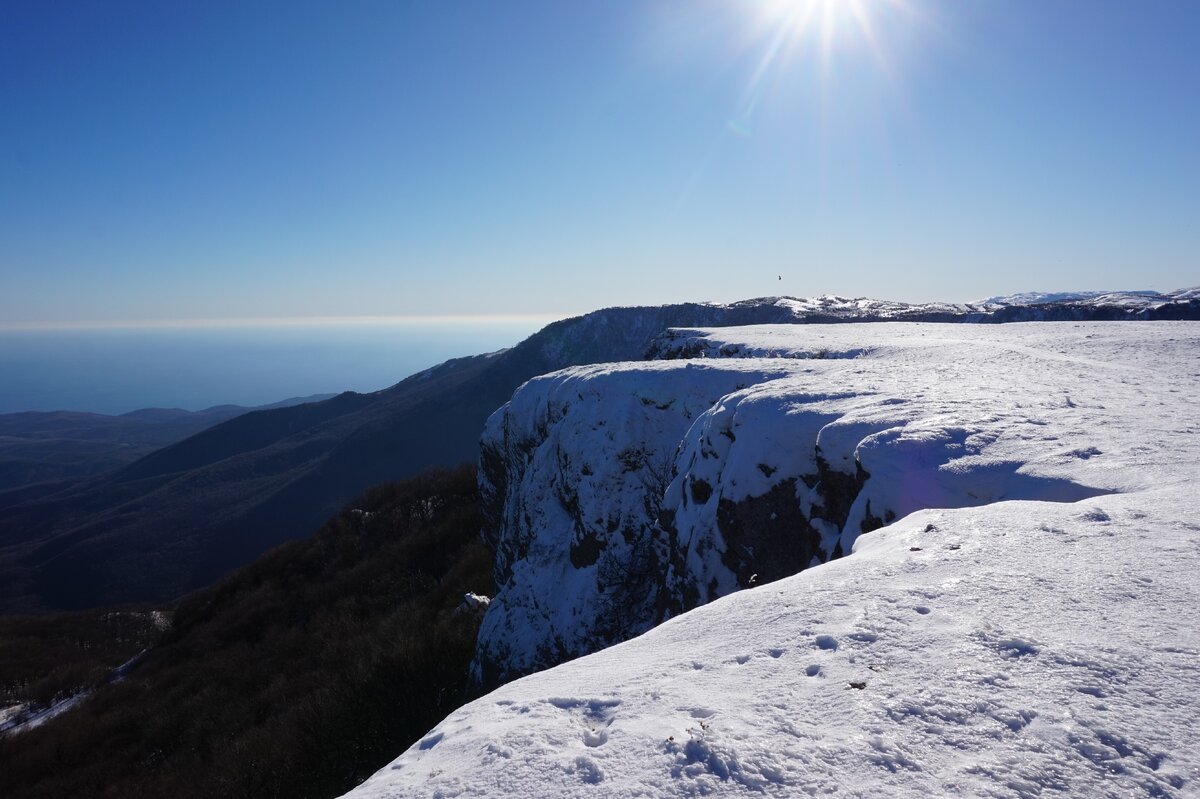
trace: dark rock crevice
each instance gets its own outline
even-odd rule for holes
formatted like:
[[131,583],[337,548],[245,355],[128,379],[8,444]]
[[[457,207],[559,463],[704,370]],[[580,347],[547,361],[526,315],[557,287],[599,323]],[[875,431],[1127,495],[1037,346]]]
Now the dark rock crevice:
[[736,576],[739,587],[743,588],[776,580],[796,573],[807,567],[815,557],[822,561],[827,559],[821,547],[821,536],[802,512],[796,498],[797,478],[790,478],[777,484],[765,494],[736,502],[721,498],[717,513],[718,525],[727,545],[721,560]]
[[[818,526],[844,529],[853,506],[870,476],[856,459],[853,475],[833,469],[822,456],[818,445],[816,452],[817,473],[782,479],[764,493],[737,501],[717,497],[716,527],[724,547],[719,560],[735,577],[738,590],[793,576],[816,562],[822,563],[843,556],[840,540],[828,547]],[[676,511],[664,507],[659,514],[657,527],[672,567],[663,575],[663,584],[655,589],[659,596],[656,623],[721,597],[720,585],[714,580],[704,585],[688,579],[686,562],[689,546],[704,550],[712,544],[706,540],[685,542],[676,524]],[[681,498],[703,504],[711,499],[715,489],[703,479],[689,477]],[[800,495],[807,491],[811,499],[809,515],[805,515]],[[776,469],[765,470],[759,469],[769,477]],[[896,514],[885,510],[890,522]]]

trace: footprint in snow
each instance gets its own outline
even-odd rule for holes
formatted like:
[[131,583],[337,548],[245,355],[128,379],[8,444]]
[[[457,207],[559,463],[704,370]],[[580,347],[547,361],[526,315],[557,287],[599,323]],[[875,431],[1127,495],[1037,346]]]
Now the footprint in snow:
[[994,640],[993,645],[1000,655],[1008,659],[1018,659],[1027,656],[1038,655],[1041,651],[1039,646],[1032,642],[1018,637],[1007,637]]
[[598,784],[604,781],[605,775],[601,768],[595,761],[588,757],[581,755],[575,759],[573,771],[578,774],[581,780],[586,784]]
[[604,745],[608,740],[607,728],[612,725],[616,712],[616,708],[620,706],[621,700],[609,699],[549,698],[548,703],[573,715],[578,714],[580,723],[583,727],[582,740],[585,746],[592,748]]

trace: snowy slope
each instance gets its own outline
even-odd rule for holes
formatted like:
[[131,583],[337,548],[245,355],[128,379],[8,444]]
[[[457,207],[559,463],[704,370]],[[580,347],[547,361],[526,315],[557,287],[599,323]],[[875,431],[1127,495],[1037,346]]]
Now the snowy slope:
[[[590,368],[551,375],[515,404],[527,411],[493,418],[485,442],[502,430],[525,431],[526,490],[497,492],[548,515],[556,498],[531,477],[570,478],[554,461],[584,455],[598,463],[617,450],[679,436],[670,484],[659,503],[669,524],[651,530],[668,568],[658,590],[697,601],[735,592],[669,621],[633,640],[510,684],[459,710],[353,796],[562,796],[845,793],[866,796],[1188,795],[1198,784],[1200,592],[1193,577],[1200,557],[1199,466],[1200,324],[1129,323],[990,327],[891,324],[713,329],[673,334],[697,360]],[[744,546],[759,527],[738,523],[738,510],[769,496],[774,507],[795,506],[794,541],[814,546],[818,562],[853,547],[853,554],[748,591],[739,559],[765,556]],[[565,570],[547,574],[544,593],[512,579],[491,604],[490,618],[514,586],[559,613],[578,599],[569,570],[572,528],[532,523],[525,553]],[[692,423],[655,426],[636,421],[643,403],[617,400],[651,383],[654,407],[689,397]],[[761,378],[718,398],[698,415],[697,373],[710,389],[724,379]],[[607,482],[586,499],[591,510],[633,512]],[[787,530],[751,545],[788,553]],[[596,399],[555,405],[569,386]],[[519,574],[522,549],[515,547],[506,567]],[[613,439],[592,432],[622,419]],[[586,601],[572,606],[577,617],[596,610]],[[567,481],[558,489],[589,493]]]

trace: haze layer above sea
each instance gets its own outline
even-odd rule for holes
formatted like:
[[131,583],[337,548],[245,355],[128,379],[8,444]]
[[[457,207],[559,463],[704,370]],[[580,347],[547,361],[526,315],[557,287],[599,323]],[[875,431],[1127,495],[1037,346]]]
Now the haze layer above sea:
[[146,326],[0,330],[0,413],[66,410],[118,414],[148,406],[197,410],[221,404],[262,405],[293,397],[347,391],[369,392],[385,388],[412,374],[454,357],[485,353],[512,346],[556,317],[519,317],[341,320],[309,320],[273,322],[206,323]]

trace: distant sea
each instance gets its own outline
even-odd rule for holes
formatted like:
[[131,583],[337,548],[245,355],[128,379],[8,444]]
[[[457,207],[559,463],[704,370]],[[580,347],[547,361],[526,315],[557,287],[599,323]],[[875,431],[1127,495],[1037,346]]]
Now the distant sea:
[[408,376],[453,357],[479,354],[513,346],[553,319],[523,317],[485,320],[336,322],[224,326],[27,330],[0,330],[0,412],[68,410],[118,414],[149,406],[197,410],[219,404],[262,405],[293,397],[347,391],[369,392],[385,388]]

